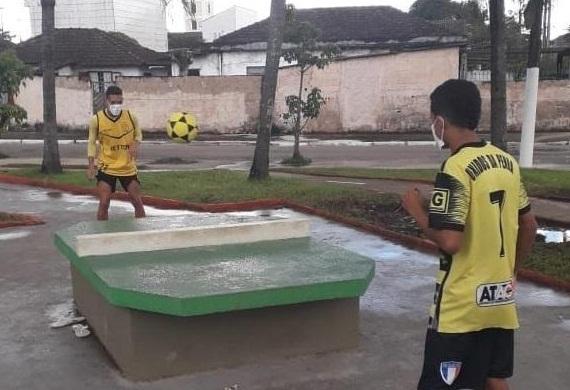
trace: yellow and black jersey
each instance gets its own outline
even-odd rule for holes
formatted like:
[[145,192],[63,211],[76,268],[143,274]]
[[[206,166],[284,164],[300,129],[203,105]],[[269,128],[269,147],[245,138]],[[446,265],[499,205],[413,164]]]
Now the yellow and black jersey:
[[462,333],[491,328],[518,329],[518,320],[515,306],[513,283],[519,215],[530,210],[528,198],[521,179],[518,165],[512,156],[493,146],[483,142],[465,145],[446,161],[437,176],[429,211],[429,226],[434,229],[463,231],[463,239],[460,251],[452,256],[445,254],[441,257],[434,300],[430,313],[430,328],[443,333]]
[[[142,133],[138,125],[136,118],[127,110],[123,110],[117,118],[111,118],[104,109],[92,117],[89,126],[88,157],[95,157],[98,153],[98,166],[99,170],[107,174],[115,176],[131,176],[137,174],[136,162],[129,156],[129,150],[132,144],[136,141],[140,142],[142,139]],[[97,141],[99,145],[99,151],[97,154]]]

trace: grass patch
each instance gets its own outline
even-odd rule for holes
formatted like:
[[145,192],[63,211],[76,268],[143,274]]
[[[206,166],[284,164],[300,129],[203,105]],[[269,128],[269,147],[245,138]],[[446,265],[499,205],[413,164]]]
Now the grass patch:
[[301,167],[309,165],[313,162],[310,158],[306,158],[302,156],[296,156],[298,157],[293,156],[295,157],[290,157],[282,160],[280,164],[296,167]]
[[[413,220],[402,211],[395,211],[399,204],[399,196],[394,194],[378,194],[363,189],[326,183],[315,183],[293,178],[273,178],[265,182],[247,181],[247,173],[221,170],[202,171],[156,172],[139,172],[144,193],[150,195],[193,202],[208,203],[231,202],[265,199],[286,199],[342,216],[356,219],[363,222],[385,226],[394,231],[417,236],[421,234]],[[526,263],[524,267],[570,282],[570,244],[550,244],[538,243],[532,256]],[[44,176],[36,169],[11,170],[10,174],[68,184],[93,187],[95,183],[87,180],[84,171],[67,171],[62,175]]]
[[[339,167],[337,168],[282,168],[274,169],[274,171],[281,172],[313,175],[334,176],[341,176],[364,179],[386,179],[428,181],[433,181],[438,170],[430,169],[385,169],[363,168]],[[570,198],[570,171],[537,169],[522,169],[522,176],[528,191],[529,195],[537,197],[557,197]]]
[[346,167],[324,168],[291,168],[288,167],[284,168],[272,169],[277,172],[294,173],[300,174],[344,177],[367,179],[389,179],[412,180],[433,180],[437,172],[435,169],[386,169],[364,168]]
[[[193,202],[210,203],[232,202],[262,199],[286,199],[305,204],[312,207],[318,207],[331,211],[336,211],[336,207],[340,207],[348,215],[361,217],[373,208],[382,206],[382,209],[393,210],[399,203],[399,197],[395,195],[376,194],[365,190],[324,183],[311,183],[300,179],[278,178],[272,178],[265,182],[247,181],[247,173],[241,172],[218,170],[206,171],[144,172],[139,172],[144,193],[150,195]],[[67,184],[82,186],[94,186],[96,182],[90,182],[83,171],[67,171],[60,175],[45,176],[36,169],[22,169],[9,172],[15,175]]]
[[153,161],[149,164],[156,165],[167,165],[169,164],[176,165],[195,164],[199,162],[195,160],[187,160],[182,158],[176,157],[167,157],[165,158],[161,158]]
[[549,243],[536,243],[532,255],[527,259],[523,265],[523,267],[537,271],[555,278],[567,281],[570,281],[570,242],[557,244]]

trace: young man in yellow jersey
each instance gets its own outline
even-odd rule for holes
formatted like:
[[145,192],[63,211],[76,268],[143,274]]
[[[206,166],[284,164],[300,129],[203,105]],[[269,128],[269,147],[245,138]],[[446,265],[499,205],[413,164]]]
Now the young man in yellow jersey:
[[88,170],[87,175],[90,180],[97,178],[97,186],[99,198],[99,206],[97,216],[97,220],[107,220],[111,196],[116,189],[117,179],[128,193],[135,210],[135,218],[145,217],[145,212],[141,197],[140,183],[137,176],[136,159],[139,145],[142,139],[142,133],[134,116],[127,110],[122,110],[123,98],[122,90],[117,86],[110,86],[106,91],[106,108],[92,117],[89,126],[88,157]]
[[419,390],[455,389],[508,390],[507,378],[512,377],[514,354],[514,330],[519,327],[515,303],[516,269],[531,250],[535,239],[536,225],[520,175],[518,164],[512,156],[481,140],[475,130],[478,126],[481,114],[481,96],[475,84],[460,80],[449,80],[437,88],[430,97],[432,129],[435,141],[441,149],[448,147],[452,153],[437,175],[429,209],[425,211],[422,197],[416,189],[412,189],[402,198],[402,205],[417,222],[428,238],[437,244],[442,253],[426,339],[423,370],[418,386]]

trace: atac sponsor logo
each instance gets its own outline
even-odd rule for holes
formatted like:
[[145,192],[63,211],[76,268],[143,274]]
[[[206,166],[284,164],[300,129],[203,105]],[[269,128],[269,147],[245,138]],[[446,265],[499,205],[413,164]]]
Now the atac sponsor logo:
[[514,291],[512,281],[510,281],[480,285],[477,289],[476,295],[477,297],[477,304],[482,307],[495,306],[510,304],[514,302]]
[[462,364],[461,362],[450,361],[448,362],[442,362],[440,365],[440,374],[442,379],[447,385],[451,386],[459,375],[461,370]]

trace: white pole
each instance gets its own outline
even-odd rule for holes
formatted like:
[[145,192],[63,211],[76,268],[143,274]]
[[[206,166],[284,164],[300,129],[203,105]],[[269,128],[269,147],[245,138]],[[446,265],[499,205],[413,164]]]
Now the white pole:
[[520,166],[526,168],[533,168],[533,158],[535,134],[537,105],[538,99],[539,77],[539,67],[529,68],[528,67],[527,72],[525,92],[525,98],[523,110],[523,124],[520,148]]

